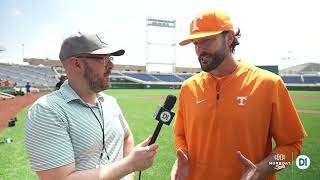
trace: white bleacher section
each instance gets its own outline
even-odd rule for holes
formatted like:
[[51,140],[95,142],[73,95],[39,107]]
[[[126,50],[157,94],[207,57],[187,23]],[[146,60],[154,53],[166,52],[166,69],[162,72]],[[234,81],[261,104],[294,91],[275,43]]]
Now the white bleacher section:
[[45,67],[26,65],[10,64],[0,63],[0,79],[8,79],[13,83],[11,84],[17,83],[18,88],[19,87],[24,87],[28,81],[29,82],[30,82],[32,86],[47,87],[54,87],[57,82],[58,81],[54,78],[55,74],[50,67]]

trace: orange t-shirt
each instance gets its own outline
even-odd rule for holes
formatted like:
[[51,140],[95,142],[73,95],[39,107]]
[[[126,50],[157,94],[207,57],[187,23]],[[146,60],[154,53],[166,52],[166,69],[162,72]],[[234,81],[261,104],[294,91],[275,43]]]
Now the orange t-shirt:
[[[283,82],[280,77],[270,72],[240,62],[236,70],[231,74],[221,79],[217,79],[210,73],[202,72],[190,78],[183,83],[180,93],[179,98],[178,108],[174,125],[175,141],[176,149],[184,149],[188,151],[189,161],[189,180],[223,179],[232,180],[238,180],[241,178],[243,169],[242,165],[236,157],[236,151],[240,151],[247,158],[256,164],[268,156],[272,151],[285,154],[291,162],[291,153],[297,154],[300,149],[295,152],[290,153],[293,149],[284,148],[285,146],[302,140],[306,134],[297,114],[287,90]],[[273,151],[272,149],[272,138],[274,138],[277,146]],[[268,179],[276,179],[274,175]]]

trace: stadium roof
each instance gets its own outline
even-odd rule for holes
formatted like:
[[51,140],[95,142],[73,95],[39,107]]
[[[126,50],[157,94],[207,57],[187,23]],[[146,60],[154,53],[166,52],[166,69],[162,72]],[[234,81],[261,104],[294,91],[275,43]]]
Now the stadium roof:
[[297,65],[295,66],[291,66],[291,67],[280,70],[280,73],[283,74],[319,74],[320,72],[320,63],[306,63],[304,64]]

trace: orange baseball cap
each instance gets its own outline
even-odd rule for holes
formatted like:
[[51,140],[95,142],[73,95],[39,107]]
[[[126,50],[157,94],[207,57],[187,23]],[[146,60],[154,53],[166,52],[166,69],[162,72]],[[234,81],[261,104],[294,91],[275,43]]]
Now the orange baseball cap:
[[208,10],[210,11],[205,11],[200,13],[194,18],[190,24],[190,35],[185,39],[180,42],[179,45],[182,46],[186,45],[190,43],[194,40],[198,39],[215,35],[227,30],[231,30],[233,29],[233,25],[228,14],[224,11],[220,10]]

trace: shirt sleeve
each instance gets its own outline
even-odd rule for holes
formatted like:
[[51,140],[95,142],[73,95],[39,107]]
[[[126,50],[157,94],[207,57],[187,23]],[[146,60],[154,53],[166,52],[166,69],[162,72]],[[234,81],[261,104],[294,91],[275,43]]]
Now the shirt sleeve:
[[184,126],[185,128],[184,121],[184,116],[183,99],[183,90],[181,87],[181,89],[178,100],[178,105],[175,122],[174,121],[173,129],[175,136],[174,142],[175,144],[176,150],[181,149],[188,150],[185,136],[185,131]]
[[24,131],[25,139],[25,145],[29,158],[31,165],[32,170],[37,171],[41,171],[63,166],[74,162],[74,154],[73,149],[70,138],[68,132],[68,128],[66,124],[58,114],[51,109],[47,105],[39,104],[39,103],[34,105],[30,108],[28,112]]
[[302,140],[300,140],[288,145],[276,145],[272,152],[274,154],[281,154],[285,155],[285,159],[282,161],[290,162],[296,158],[300,153],[302,146]]
[[300,120],[293,103],[290,97],[289,93],[281,79],[276,82],[274,89],[273,101],[272,108],[272,114],[270,128],[271,134],[275,140],[276,146],[272,153],[281,153],[286,154],[286,157],[290,157],[295,156],[299,153],[301,149],[302,139],[307,136],[307,135]]

